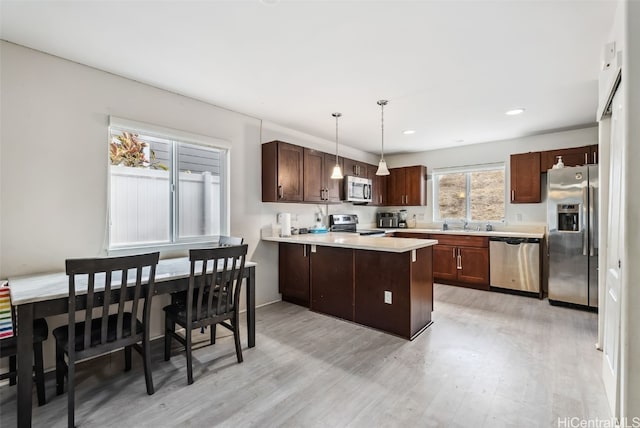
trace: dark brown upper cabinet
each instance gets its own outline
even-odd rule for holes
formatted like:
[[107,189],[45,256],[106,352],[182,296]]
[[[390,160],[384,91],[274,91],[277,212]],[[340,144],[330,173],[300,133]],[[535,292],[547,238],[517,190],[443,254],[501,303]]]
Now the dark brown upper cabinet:
[[425,166],[408,166],[410,167],[394,168],[390,169],[390,174],[387,179],[387,188],[388,202],[384,205],[401,206],[422,206],[427,205],[426,183],[427,179],[427,170]]
[[372,182],[372,202],[368,205],[377,206],[383,206],[388,204],[387,191],[387,176],[382,176],[376,175],[377,166],[373,165],[367,165],[367,176]]
[[303,200],[306,202],[340,202],[340,190],[342,186],[343,180],[336,180],[330,178],[335,162],[335,155],[333,155],[315,150],[304,148],[304,159]]
[[298,146],[278,141],[273,141],[262,145],[262,202],[299,202],[303,201],[303,175],[304,155],[303,148]]
[[599,146],[595,145],[588,146],[569,148],[564,149],[552,150],[541,152],[540,172],[545,173],[557,162],[557,157],[562,156],[563,163],[566,167],[579,166],[598,163],[597,155]]
[[368,173],[370,166],[368,164],[350,159],[345,158],[344,161],[343,175],[355,176],[362,177],[368,177]]
[[541,181],[540,172],[541,152],[526,153],[511,155],[510,166],[510,183],[511,187],[510,198],[511,203],[537,203],[541,202]]

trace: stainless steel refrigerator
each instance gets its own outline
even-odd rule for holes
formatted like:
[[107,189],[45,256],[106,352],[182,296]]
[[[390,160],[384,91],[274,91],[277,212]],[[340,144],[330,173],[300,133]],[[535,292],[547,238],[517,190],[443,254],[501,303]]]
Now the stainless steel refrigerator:
[[597,309],[598,302],[598,165],[550,169],[547,174],[547,211],[549,268],[548,297],[551,304],[566,304],[579,305],[589,309]]

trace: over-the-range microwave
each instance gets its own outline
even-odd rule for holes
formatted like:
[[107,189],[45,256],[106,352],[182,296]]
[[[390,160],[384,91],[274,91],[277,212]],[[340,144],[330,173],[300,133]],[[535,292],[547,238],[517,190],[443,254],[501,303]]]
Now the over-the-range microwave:
[[372,180],[367,178],[352,176],[344,176],[344,188],[346,201],[357,203],[367,203],[372,202]]

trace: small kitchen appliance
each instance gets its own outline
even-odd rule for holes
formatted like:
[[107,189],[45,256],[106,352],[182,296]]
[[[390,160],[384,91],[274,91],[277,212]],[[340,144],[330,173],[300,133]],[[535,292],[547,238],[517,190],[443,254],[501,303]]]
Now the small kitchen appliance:
[[348,176],[344,176],[344,186],[346,201],[364,204],[372,202],[372,180],[364,177]]
[[398,216],[398,227],[403,228],[407,228],[408,226],[408,215],[407,210],[403,209],[399,211]]
[[376,220],[377,227],[384,228],[399,228],[399,218],[398,213],[390,212],[382,212],[377,214],[377,222]]
[[358,216],[355,214],[336,214],[329,216],[330,222],[330,230],[333,232],[342,232],[357,233],[364,236],[384,236],[385,232],[384,230],[357,230]]

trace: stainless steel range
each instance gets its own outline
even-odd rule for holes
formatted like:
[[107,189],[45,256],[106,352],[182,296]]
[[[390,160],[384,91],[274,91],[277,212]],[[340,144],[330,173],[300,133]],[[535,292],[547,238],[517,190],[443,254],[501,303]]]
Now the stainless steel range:
[[335,232],[342,232],[357,233],[364,236],[384,236],[385,232],[386,231],[377,229],[371,230],[357,230],[358,218],[357,214],[335,214],[329,216],[330,231]]

